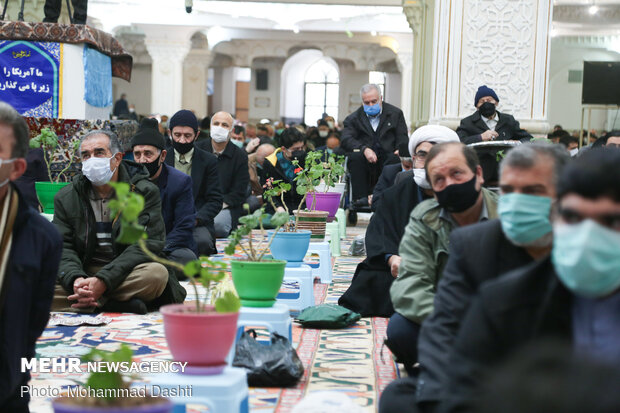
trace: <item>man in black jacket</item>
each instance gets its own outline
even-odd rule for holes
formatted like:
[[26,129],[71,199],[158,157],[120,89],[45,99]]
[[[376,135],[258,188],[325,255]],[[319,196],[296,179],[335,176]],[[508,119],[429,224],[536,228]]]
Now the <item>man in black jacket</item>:
[[473,301],[462,323],[450,359],[445,401],[440,406],[440,411],[451,412],[472,411],[472,402],[477,398],[476,387],[485,373],[519,349],[538,340],[551,338],[565,341],[571,345],[575,354],[599,360],[613,366],[620,366],[620,220],[620,149],[606,150],[595,149],[585,153],[567,166],[560,177],[557,188],[557,210],[553,231],[553,246],[551,257],[514,271],[496,280],[490,281],[482,286],[478,295]]
[[460,124],[456,131],[463,143],[468,144],[486,141],[499,140],[520,140],[523,142],[532,140],[532,136],[524,130],[521,129],[518,121],[516,121],[512,115],[501,113],[496,110],[499,100],[497,94],[490,88],[485,85],[479,87],[475,97],[474,105],[478,110],[473,114],[461,120]]
[[226,238],[230,233],[231,229],[237,226],[238,219],[243,211],[243,205],[249,192],[249,173],[247,152],[231,142],[230,135],[233,125],[233,118],[228,112],[217,112],[212,116],[210,126],[210,137],[197,142],[196,146],[210,153],[214,154],[217,158],[217,167],[221,189],[223,194],[223,207],[214,218],[215,234],[217,238]]
[[192,177],[194,199],[196,211],[196,224],[194,230],[194,236],[198,249],[198,255],[208,255],[216,253],[214,219],[222,208],[223,198],[217,170],[217,157],[195,146],[195,141],[199,131],[198,122],[194,114],[188,110],[180,110],[172,116],[168,124],[172,138],[172,147],[168,147],[165,163]]
[[349,156],[348,165],[351,176],[354,206],[369,206],[368,197],[372,192],[375,184],[380,175],[385,164],[398,163],[398,148],[400,144],[408,142],[408,131],[402,111],[398,108],[383,101],[379,87],[374,84],[367,84],[362,87],[360,92],[363,105],[354,112],[345,118],[341,139],[341,146]]
[[372,211],[376,212],[378,207],[377,206],[382,197],[384,192],[395,184],[395,180],[398,173],[411,170],[413,167],[413,161],[408,149],[408,144],[401,144],[398,149],[399,153],[400,163],[385,166],[374,189],[372,198],[371,207]]
[[[463,317],[480,285],[484,282],[535,260],[544,258],[550,252],[552,234],[549,219],[551,205],[555,197],[555,187],[558,177],[568,158],[566,151],[561,146],[542,143],[533,143],[519,146],[511,150],[502,161],[500,187],[502,192],[498,208],[499,220],[493,220],[456,230],[451,233],[449,258],[438,286],[434,302],[434,312],[423,322],[418,343],[418,360],[420,364],[418,375],[396,381],[387,388],[381,400],[381,412],[396,411],[402,407],[403,412],[433,412],[440,401],[446,397],[444,392],[450,366],[446,357],[451,351]],[[519,216],[527,216],[534,225],[524,227],[519,225]],[[537,206],[538,200],[546,205],[547,209]],[[530,203],[536,207],[528,211]],[[538,216],[538,221],[531,218]]]
[[0,218],[0,412],[27,413],[30,396],[27,392],[22,397],[21,386],[27,386],[31,374],[21,371],[21,358],[31,359],[35,357],[35,343],[47,324],[62,248],[62,241],[55,227],[28,205],[13,182],[26,170],[29,134],[26,122],[10,105],[0,102],[0,208],[2,212]]

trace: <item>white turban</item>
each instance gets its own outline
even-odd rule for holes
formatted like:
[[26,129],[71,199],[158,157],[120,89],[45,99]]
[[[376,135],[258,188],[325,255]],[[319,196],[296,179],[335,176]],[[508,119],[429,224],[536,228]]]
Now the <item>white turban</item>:
[[409,141],[408,148],[411,155],[413,157],[415,153],[415,149],[420,143],[425,142],[441,143],[448,142],[461,142],[455,131],[445,126],[439,125],[425,125],[415,130],[411,135]]

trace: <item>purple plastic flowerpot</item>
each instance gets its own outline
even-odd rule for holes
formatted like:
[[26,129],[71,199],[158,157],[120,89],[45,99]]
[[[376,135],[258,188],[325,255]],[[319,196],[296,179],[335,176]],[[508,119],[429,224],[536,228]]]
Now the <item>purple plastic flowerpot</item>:
[[314,210],[319,211],[326,211],[329,213],[328,217],[328,221],[332,221],[335,216],[340,204],[341,194],[337,192],[328,192],[326,193],[314,192],[308,194],[306,201],[306,207],[310,210],[314,199],[316,199],[314,207]]

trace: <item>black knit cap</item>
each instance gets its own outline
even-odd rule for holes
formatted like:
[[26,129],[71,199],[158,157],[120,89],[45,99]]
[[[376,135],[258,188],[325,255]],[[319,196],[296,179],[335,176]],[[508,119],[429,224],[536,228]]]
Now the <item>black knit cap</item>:
[[186,126],[191,127],[194,131],[198,131],[198,121],[195,115],[191,111],[187,110],[180,110],[174,114],[170,119],[168,123],[168,128],[172,131],[175,126]]
[[161,150],[165,150],[165,140],[163,136],[159,131],[158,126],[158,120],[150,118],[144,118],[141,122],[138,132],[131,140],[131,146],[132,148],[138,145],[150,145],[155,147]]

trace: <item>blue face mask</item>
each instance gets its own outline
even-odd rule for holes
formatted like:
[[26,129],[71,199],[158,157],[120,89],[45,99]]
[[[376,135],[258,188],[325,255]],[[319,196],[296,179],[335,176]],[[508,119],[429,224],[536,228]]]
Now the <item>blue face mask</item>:
[[592,298],[603,297],[612,293],[620,288],[620,232],[609,229],[589,219],[587,219],[577,224],[564,224],[555,226],[552,256],[554,266],[559,278],[566,287],[574,293],[581,296]]
[[332,154],[333,153],[333,149],[327,148],[326,147],[326,151],[328,154]]
[[243,146],[243,142],[241,141],[239,141],[235,139],[231,139],[231,142],[236,146],[240,148],[244,147]]
[[552,227],[550,221],[551,198],[543,196],[539,196],[517,193],[509,193],[500,195],[498,206],[498,212],[501,222],[502,228],[507,238],[516,244],[527,244],[540,238],[552,231]]
[[364,112],[368,115],[371,116],[375,116],[380,113],[381,109],[381,107],[379,103],[378,103],[374,105],[363,105]]

